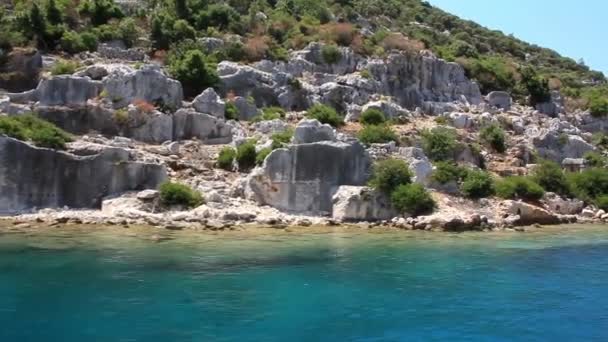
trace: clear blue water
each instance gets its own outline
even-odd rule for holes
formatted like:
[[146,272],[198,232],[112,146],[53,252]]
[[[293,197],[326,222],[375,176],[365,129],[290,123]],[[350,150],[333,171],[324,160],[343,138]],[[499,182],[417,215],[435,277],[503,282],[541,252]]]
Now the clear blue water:
[[229,234],[214,236],[203,234],[170,233],[173,240],[157,243],[149,241],[149,231],[92,232],[49,230],[36,234],[0,234],[0,341],[458,341],[608,341],[608,226],[584,229],[543,229],[542,233],[510,234],[356,233],[243,235]]

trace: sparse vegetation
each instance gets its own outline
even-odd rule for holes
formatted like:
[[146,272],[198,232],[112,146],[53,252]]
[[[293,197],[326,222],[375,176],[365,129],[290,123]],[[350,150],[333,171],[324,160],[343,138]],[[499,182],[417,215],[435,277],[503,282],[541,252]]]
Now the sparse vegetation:
[[258,166],[263,164],[266,158],[273,150],[272,148],[264,148],[257,152],[256,161],[256,165],[258,165]]
[[74,73],[79,66],[78,62],[66,60],[61,59],[55,62],[55,63],[50,70],[52,75],[70,75]]
[[293,130],[289,129],[285,131],[284,132],[276,133],[271,136],[272,144],[272,150],[285,147],[291,140],[293,136]]

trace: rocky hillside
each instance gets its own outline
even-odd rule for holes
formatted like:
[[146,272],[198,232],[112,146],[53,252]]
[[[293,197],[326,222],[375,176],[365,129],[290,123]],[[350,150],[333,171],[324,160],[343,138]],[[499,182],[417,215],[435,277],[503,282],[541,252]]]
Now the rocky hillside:
[[423,2],[402,0],[386,1],[163,1],[133,2],[49,0],[40,4],[26,1],[7,4],[0,18],[5,33],[1,39],[0,116],[0,213],[44,220],[143,223],[173,227],[224,227],[240,222],[275,225],[347,222],[374,222],[403,228],[460,230],[608,219],[608,155],[608,102],[604,76],[546,49],[539,48],[453,17]]

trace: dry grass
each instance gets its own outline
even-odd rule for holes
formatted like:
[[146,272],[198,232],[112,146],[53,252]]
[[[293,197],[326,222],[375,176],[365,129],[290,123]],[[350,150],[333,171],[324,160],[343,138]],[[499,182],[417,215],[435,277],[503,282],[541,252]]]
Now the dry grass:
[[266,57],[268,52],[269,48],[268,42],[269,38],[265,36],[255,36],[247,39],[244,45],[244,49],[246,56],[247,61],[258,61]]
[[391,33],[386,36],[382,42],[382,47],[387,51],[393,50],[397,50],[411,52],[418,52],[426,48],[424,43],[415,39],[411,39],[407,37],[400,33]]
[[156,109],[156,107],[152,104],[142,99],[136,99],[133,101],[133,105],[135,105],[139,112],[147,114],[149,114],[153,113]]

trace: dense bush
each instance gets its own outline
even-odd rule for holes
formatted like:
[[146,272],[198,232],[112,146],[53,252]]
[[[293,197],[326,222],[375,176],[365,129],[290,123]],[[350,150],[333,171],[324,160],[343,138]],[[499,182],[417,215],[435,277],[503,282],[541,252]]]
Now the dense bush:
[[74,73],[79,66],[78,62],[60,59],[55,62],[52,67],[50,71],[52,75],[70,75]]
[[294,131],[289,129],[283,132],[277,133],[276,133],[271,136],[272,144],[272,150],[285,147],[291,140],[293,136]]
[[589,101],[588,108],[592,116],[597,117],[603,117],[608,116],[608,97],[594,96],[589,99]]
[[369,182],[369,185],[376,190],[389,194],[396,189],[400,185],[410,184],[412,175],[406,162],[398,159],[387,159],[375,163],[373,170],[372,176]]
[[341,59],[342,57],[340,49],[337,46],[333,45],[324,45],[322,48],[321,52],[323,59],[323,61],[327,64],[334,64],[338,63]]
[[32,114],[26,114],[17,116],[0,116],[0,134],[4,134],[10,137],[21,140],[31,140],[36,146],[57,149],[65,149],[65,144],[71,141],[71,136],[48,121],[43,120]]
[[506,150],[505,133],[503,129],[499,126],[495,124],[481,128],[480,133],[480,137],[483,142],[488,145],[498,153],[504,153]]
[[161,202],[165,205],[180,205],[185,206],[191,208],[196,207],[204,203],[204,200],[200,192],[192,189],[186,185],[177,183],[170,182],[166,182],[161,185],[159,190],[160,192],[160,196]]
[[257,152],[256,161],[256,165],[262,165],[264,162],[266,158],[273,150],[272,148],[264,148]]
[[469,77],[478,81],[481,89],[482,93],[488,93],[494,91],[511,91],[515,88],[516,84],[515,72],[514,69],[507,60],[501,57],[496,56],[494,57],[485,57],[478,59],[471,59],[466,61],[464,65],[466,71]]
[[215,86],[219,82],[219,78],[213,65],[205,60],[205,55],[199,50],[191,50],[184,53],[183,56],[173,56],[168,67],[171,75],[181,82],[186,96],[195,96],[207,88]]
[[336,110],[331,107],[322,104],[318,104],[311,107],[307,112],[307,117],[312,119],[316,119],[324,124],[328,124],[334,127],[341,127],[344,123],[344,119],[336,111]]
[[544,160],[535,167],[533,171],[532,177],[536,183],[543,187],[547,191],[563,195],[568,195],[570,192],[568,181],[560,165],[552,161]]
[[530,67],[526,67],[520,71],[521,77],[521,84],[524,91],[524,95],[529,95],[530,98],[529,103],[531,106],[535,106],[539,103],[547,102],[551,100],[551,95],[548,83],[548,81],[537,74],[535,70]]
[[596,198],[594,202],[595,205],[600,209],[605,210],[603,211],[608,211],[608,194],[604,195],[601,195]]
[[477,199],[480,198],[485,198],[493,195],[495,190],[494,187],[494,181],[492,177],[488,172],[482,171],[469,171],[461,185],[460,189],[463,195],[469,198]]
[[507,177],[501,180],[496,183],[496,194],[500,197],[507,199],[517,199],[530,200],[532,201],[541,199],[544,194],[543,188],[537,183],[529,177],[513,176],[511,177]]
[[608,195],[608,169],[604,168],[591,168],[579,173],[574,173],[568,174],[568,179],[572,192],[579,198],[587,202],[592,202],[601,196]]
[[270,120],[281,119],[285,118],[285,111],[280,107],[267,107],[262,109],[261,120]]
[[218,167],[225,170],[230,171],[233,169],[234,162],[236,157],[236,151],[231,147],[225,147],[220,150],[220,151],[217,162]]
[[238,120],[239,118],[239,112],[238,108],[235,103],[231,101],[227,101],[225,105],[225,116],[226,120]]
[[436,162],[435,165],[435,169],[431,175],[432,180],[440,184],[445,184],[451,182],[455,182],[459,183],[467,176],[468,170],[464,167],[462,167],[457,164],[453,162]]
[[238,167],[240,171],[246,171],[252,168],[256,165],[256,158],[257,156],[255,143],[252,141],[247,141],[237,147],[236,159]]
[[430,130],[425,130],[422,134],[422,146],[424,151],[429,158],[435,161],[444,161],[453,160],[455,151],[457,147],[456,134],[453,130],[443,127],[437,127]]
[[386,143],[398,140],[397,136],[390,126],[386,125],[369,125],[364,127],[358,134],[358,139],[363,143],[368,145],[375,143]]
[[593,168],[599,168],[608,167],[608,157],[605,156],[597,152],[592,151],[585,153],[584,157],[586,165]]
[[431,213],[437,205],[431,196],[421,184],[405,184],[397,187],[391,194],[391,202],[396,209],[403,213],[407,213],[413,216],[418,216],[424,214]]
[[379,125],[385,123],[386,119],[384,113],[380,110],[373,108],[367,110],[362,113],[359,120],[362,124],[367,125]]

